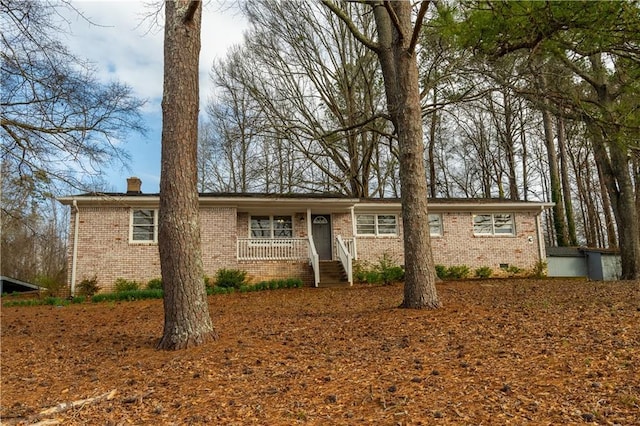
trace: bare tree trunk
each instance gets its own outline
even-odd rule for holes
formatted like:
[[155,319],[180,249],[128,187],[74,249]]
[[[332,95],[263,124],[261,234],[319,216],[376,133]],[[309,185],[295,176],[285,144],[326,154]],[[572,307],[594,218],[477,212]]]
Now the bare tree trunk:
[[165,2],[164,76],[162,150],[158,239],[164,294],[164,309],[165,315],[163,336],[157,347],[166,350],[177,350],[199,345],[212,340],[216,337],[209,313],[202,265],[196,159],[199,101],[198,66],[200,47],[201,2],[177,0]]
[[568,244],[571,246],[578,246],[573,207],[568,172],[566,138],[566,133],[564,123],[564,119],[560,116],[557,117],[557,127],[560,167],[560,171],[565,212],[567,223]]
[[618,248],[618,243],[615,225],[615,221],[612,214],[612,208],[610,199],[603,174],[602,168],[598,162],[596,162],[596,166],[600,186],[599,187],[602,199],[602,204],[607,235],[607,246],[611,248]]
[[554,141],[552,120],[550,112],[545,108],[542,111],[545,138],[545,142],[547,149],[550,176],[550,182],[551,200],[554,204],[553,210],[553,215],[554,227],[556,235],[556,242],[559,247],[567,246],[568,241],[565,221],[564,206],[562,199],[561,184],[559,172],[557,152]]
[[597,128],[592,133],[592,141],[596,161],[602,169],[604,179],[612,205],[614,215],[616,220],[622,267],[622,279],[636,280],[640,279],[640,226],[639,213],[636,209],[636,200],[626,151],[616,147],[606,152],[604,135]]
[[[437,114],[437,110],[433,110],[431,113],[431,117],[429,131],[428,153],[429,171],[429,193],[431,198],[436,198],[437,192],[437,180],[436,176],[435,153],[435,145],[437,125],[438,119]],[[434,96],[433,103],[437,104],[437,91],[434,87]]]
[[[441,306],[435,287],[435,269],[432,254],[428,222],[426,174],[423,156],[423,138],[421,108],[419,94],[417,62],[415,52],[409,49],[413,27],[411,21],[411,2],[400,1],[374,5],[374,16],[378,33],[379,55],[384,79],[389,113],[398,133],[403,227],[404,231],[405,274],[404,299],[401,306],[407,308],[437,308]],[[395,23],[391,19],[395,14]]]

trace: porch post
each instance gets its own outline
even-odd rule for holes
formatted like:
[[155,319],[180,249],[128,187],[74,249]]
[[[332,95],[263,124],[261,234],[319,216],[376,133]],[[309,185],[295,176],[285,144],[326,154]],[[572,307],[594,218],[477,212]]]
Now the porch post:
[[351,206],[350,209],[352,225],[352,239],[353,255],[353,259],[356,260],[358,259],[357,250],[357,238],[356,240],[357,228],[354,207],[355,206]]
[[309,208],[308,207],[306,211],[307,221],[306,219],[307,225],[307,232],[308,236],[312,236],[312,228],[311,213],[311,209]]

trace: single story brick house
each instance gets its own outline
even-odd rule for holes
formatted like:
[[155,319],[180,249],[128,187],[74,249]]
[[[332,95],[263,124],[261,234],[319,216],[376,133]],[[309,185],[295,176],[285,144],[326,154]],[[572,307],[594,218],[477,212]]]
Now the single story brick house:
[[[250,194],[204,193],[199,196],[203,263],[206,276],[214,276],[219,268],[245,269],[252,280],[298,277],[313,286],[327,285],[337,280],[352,284],[352,265],[354,260],[376,263],[385,253],[402,265],[404,261],[401,209],[400,199],[358,199],[338,195],[312,194]],[[141,181],[130,177],[126,193],[91,193],[59,198],[60,203],[71,206],[69,242],[69,283],[72,295],[82,280],[97,277],[98,285],[107,292],[119,277],[144,283],[161,275],[157,241],[159,194],[145,194],[140,191]],[[541,213],[552,205],[547,203],[483,199],[429,199],[429,222],[435,263],[447,266],[464,264],[470,268],[489,267],[496,271],[509,266],[530,269],[546,257],[540,218]],[[338,267],[339,273],[332,272],[332,265]]]

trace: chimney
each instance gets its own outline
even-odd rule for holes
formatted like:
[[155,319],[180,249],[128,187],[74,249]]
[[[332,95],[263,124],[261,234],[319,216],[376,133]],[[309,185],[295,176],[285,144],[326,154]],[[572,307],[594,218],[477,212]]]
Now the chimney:
[[128,195],[141,194],[141,183],[142,183],[140,179],[136,177],[131,177],[127,179],[127,193]]

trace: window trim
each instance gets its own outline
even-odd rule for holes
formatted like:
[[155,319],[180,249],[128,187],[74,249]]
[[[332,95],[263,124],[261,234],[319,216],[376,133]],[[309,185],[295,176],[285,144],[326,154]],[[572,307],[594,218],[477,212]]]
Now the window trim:
[[[398,216],[397,214],[381,213],[359,213],[355,215],[355,220],[356,236],[363,237],[397,237],[399,234],[399,227]],[[374,233],[360,233],[358,227],[358,216],[373,216],[374,218],[373,227],[374,225]],[[379,220],[379,216],[390,216],[394,218],[395,224],[394,233],[380,233]]]
[[[474,236],[483,237],[514,237],[517,235],[516,230],[516,220],[515,222],[516,215],[511,212],[486,212],[484,213],[476,213],[472,214],[472,231]],[[497,215],[507,215],[511,217],[511,231],[507,233],[496,233],[496,225],[495,216]],[[491,232],[484,232],[482,233],[476,232],[476,225],[475,218],[478,216],[491,216]]]
[[[142,245],[157,244],[158,242],[158,209],[150,208],[133,208],[130,210],[129,221],[129,244],[138,244]],[[153,240],[138,240],[134,239],[134,214],[138,211],[153,211],[153,223],[149,226],[153,226]]]
[[[262,241],[268,241],[288,239],[295,238],[294,225],[294,215],[288,215],[249,215],[248,224],[248,238],[256,244],[260,244],[255,240]],[[256,237],[252,235],[252,227],[251,225],[253,217],[269,217],[269,229],[270,237]],[[274,225],[275,224],[274,217],[286,217],[290,218],[291,228],[291,235],[286,237],[276,237],[274,233],[276,229]]]

